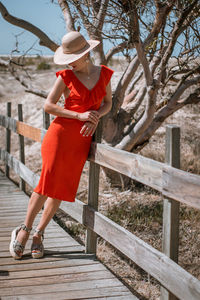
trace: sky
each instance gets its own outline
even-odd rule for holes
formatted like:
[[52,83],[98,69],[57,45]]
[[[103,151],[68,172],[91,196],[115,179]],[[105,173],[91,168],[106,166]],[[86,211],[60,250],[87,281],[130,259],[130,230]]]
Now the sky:
[[[38,27],[48,35],[52,40],[60,45],[62,36],[66,33],[66,29],[65,24],[61,10],[56,0],[52,5],[51,0],[0,0],[6,7],[9,13],[14,16],[28,21]],[[32,55],[53,55],[52,51],[45,47],[41,47],[38,43],[38,38],[31,33],[23,29],[11,24],[4,20],[0,13],[0,55],[7,55],[11,53],[16,47],[16,35],[18,35],[19,48],[20,52],[19,54],[24,54],[25,51],[33,46],[33,49],[27,54]],[[103,46],[106,53],[111,46],[108,41]],[[174,52],[175,55],[178,48],[177,45]]]
[[[52,4],[50,0],[1,0],[2,4],[6,7],[9,13],[14,16],[28,21],[38,27],[43,31],[54,41],[60,44],[62,36],[66,33],[65,23],[62,17],[62,13],[60,7],[56,4]],[[15,35],[19,35],[18,37],[19,45],[19,49],[23,52],[30,48],[38,39],[37,37],[21,28],[13,25],[4,20],[0,13],[0,55],[5,55],[10,54],[12,50],[16,48],[15,46],[16,40]],[[34,46],[34,50],[32,50],[31,54],[49,55],[53,55],[53,52],[46,48],[39,46],[37,42]]]

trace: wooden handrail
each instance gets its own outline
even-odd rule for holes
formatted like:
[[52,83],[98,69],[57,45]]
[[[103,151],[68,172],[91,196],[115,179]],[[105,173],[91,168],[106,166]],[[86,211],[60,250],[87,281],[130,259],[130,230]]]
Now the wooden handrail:
[[[95,143],[93,142],[88,160],[105,167],[125,175],[161,192],[165,195],[178,201],[193,207],[200,209],[200,176],[193,174],[171,167],[166,164],[144,157],[140,155],[127,152],[114,148],[104,144]],[[38,142],[42,142],[44,136],[47,130],[37,128],[11,118],[0,115],[0,125],[26,137]]]
[[44,129],[40,129],[29,125],[25,123],[14,119],[10,117],[7,117],[3,115],[0,115],[0,126],[4,127],[13,131],[14,132],[30,139],[37,142],[42,142],[44,136],[46,132],[46,130]]
[[[155,278],[167,289],[179,298],[184,300],[191,299],[200,300],[200,281],[182,268],[166,255],[157,250],[114,222],[86,204],[76,199],[74,203],[63,202],[61,207],[66,209],[69,215],[87,228],[107,241]],[[183,171],[172,167],[164,163],[158,162],[140,155],[127,152],[111,147],[107,145],[93,142],[88,160],[94,164],[109,168],[151,187],[159,191],[165,196],[176,200],[196,208],[200,209],[200,176]],[[47,130],[37,128],[16,120],[10,117],[0,115],[0,125],[21,135],[41,143]],[[31,186],[34,188],[37,184],[40,177],[29,169],[21,162],[4,149],[0,149],[0,159]]]

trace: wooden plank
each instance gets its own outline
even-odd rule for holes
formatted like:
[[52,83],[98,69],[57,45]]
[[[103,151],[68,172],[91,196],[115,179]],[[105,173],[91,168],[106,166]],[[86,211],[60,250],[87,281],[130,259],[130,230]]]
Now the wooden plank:
[[[21,260],[20,259],[20,263],[16,264],[12,264],[16,261],[14,261],[10,259],[10,265],[5,265],[1,266],[1,270],[0,271],[8,271],[9,273],[15,271],[13,272],[20,271],[27,271],[34,270],[49,269],[69,267],[81,266],[94,265],[99,264],[99,261],[95,260],[94,258],[90,259],[90,258],[84,255],[82,255],[82,258],[78,258],[81,257],[79,254],[79,257],[75,258],[73,256],[69,259],[65,259],[61,258],[59,260],[56,258],[49,259],[51,258],[46,259],[41,262],[41,260],[36,260],[35,262],[33,259],[31,263],[30,260],[25,261]],[[105,266],[104,268],[104,272],[106,270]],[[48,274],[51,275],[53,274]]]
[[45,129],[40,129],[32,126],[20,121],[18,121],[10,117],[4,116],[5,115],[0,115],[0,126],[1,126],[12,131],[30,139],[38,142],[42,142],[43,138],[46,133],[47,130]]
[[88,206],[86,209],[85,225],[89,227],[112,245],[123,253],[143,269],[155,278],[166,288],[179,298],[183,300],[193,299],[198,300],[200,299],[200,281],[182,268],[165,255],[152,247],[125,229],[104,216],[100,213],[95,211]]
[[[44,252],[45,254],[45,256],[56,255],[63,255],[73,253],[83,253],[85,250],[83,246],[79,245],[75,245],[73,246],[68,246],[64,247],[60,246],[61,247],[54,247],[46,249],[46,247]],[[0,258],[10,257],[10,253],[7,251],[0,251]],[[30,250],[26,249],[24,252],[23,258],[26,259],[31,257],[31,255]]]
[[[99,178],[100,166],[91,161],[90,160],[89,167],[89,171],[88,192],[88,205],[94,209],[94,210],[98,211],[98,205],[99,185]],[[89,228],[87,228],[86,233],[85,243],[86,247],[86,253],[92,253],[96,254],[97,244],[97,234]],[[98,126],[93,137],[93,141],[100,143],[101,142],[102,130],[102,121],[101,121]]]
[[104,144],[92,143],[91,149],[89,157],[89,160],[94,162],[104,167],[111,169],[127,176],[133,179],[149,186],[159,191],[162,191],[162,168],[164,164],[142,156],[124,151],[114,148]]
[[84,220],[84,211],[87,204],[85,204],[81,201],[77,199],[75,199],[75,202],[69,203],[71,202],[63,201],[62,202],[60,208],[61,206],[61,210],[62,209],[75,220],[79,222],[81,224],[83,224]]
[[[11,266],[20,265],[33,265],[31,264],[37,265],[38,263],[49,262],[50,264],[55,262],[56,261],[64,260],[69,262],[74,259],[75,260],[81,260],[88,261],[89,264],[97,262],[96,261],[93,255],[89,254],[81,253],[67,253],[60,256],[60,254],[51,256],[47,256],[42,258],[38,260],[34,259],[31,257],[27,259],[17,260],[13,260],[13,258],[12,257],[6,258],[0,258],[0,265],[2,266],[6,266],[13,265]],[[97,263],[99,263],[98,260]]]
[[104,270],[105,272],[105,268],[102,264],[98,263],[100,264],[91,264],[76,266],[70,266],[64,267],[52,268],[50,273],[49,267],[48,269],[40,269],[40,271],[36,270],[31,270],[15,271],[9,272],[9,279],[6,279],[6,276],[0,276],[1,281],[7,281],[13,279],[21,279],[30,278],[30,279],[38,277],[46,277],[56,275],[63,275],[70,274],[73,278],[72,274],[79,273],[87,272],[100,271]]
[[[138,299],[134,296],[132,296],[130,292],[124,287],[118,286],[112,287],[108,287],[100,288],[94,285],[95,286],[89,289],[83,289],[77,290],[77,283],[73,290],[64,291],[50,292],[44,293],[46,292],[31,294],[31,300],[50,300],[48,299],[55,300],[59,300],[63,299],[68,300],[75,300],[87,298],[85,299],[89,300],[87,299],[92,299],[98,295],[100,300],[103,297],[105,297],[110,296],[108,297],[114,296],[118,297],[118,300],[122,299],[120,297],[126,296],[128,295],[129,296],[129,300],[133,300]],[[27,294],[23,294],[17,297],[20,300],[30,300],[30,295],[28,292]],[[16,300],[16,296],[3,296],[2,295],[1,300]],[[37,290],[37,286],[35,289]]]
[[198,175],[193,174],[185,172],[181,170],[176,169],[169,166],[165,166],[163,169],[163,195],[168,196],[166,197],[172,198],[183,203],[198,209],[200,209],[200,176]]
[[[179,212],[180,204],[178,201],[164,197],[163,200],[163,226],[162,247],[162,251],[170,258],[177,263],[178,263],[179,238]],[[166,135],[165,158],[165,162],[169,165],[176,168],[180,168],[180,128],[174,125],[168,125],[166,128]],[[161,293],[160,300],[177,300],[177,297],[165,289],[166,288],[161,287]]]
[[[76,241],[74,239],[73,242],[70,240],[62,240],[62,243],[56,242],[56,239],[50,239],[46,240],[45,238],[44,243],[44,247],[47,249],[49,249],[57,247],[59,251],[60,246],[62,248],[63,248],[71,246],[76,246],[78,245]],[[0,253],[7,250],[9,246],[9,241],[4,241],[6,242],[2,242],[1,245]],[[32,242],[30,239],[27,243],[27,249],[31,249],[30,248]]]
[[161,163],[139,155],[127,152],[102,144],[98,144],[93,143],[91,149],[89,160],[95,162],[100,165],[111,169],[127,176],[133,179],[149,186],[161,192],[166,196],[199,209],[200,209],[200,176],[183,171],[170,167],[165,164]]
[[[97,211],[98,211],[98,201],[99,181],[99,176],[100,166],[92,162],[90,162],[89,171],[89,176],[88,195],[88,205]],[[91,230],[92,229],[87,228],[86,233],[85,246],[86,244],[86,253],[92,253],[96,254],[97,244],[97,234]]]
[[48,129],[50,125],[50,114],[44,111],[44,108],[43,111],[43,128],[47,130],[48,130]]
[[[52,285],[47,284],[43,285],[36,285],[19,287],[15,286],[14,291],[15,295],[21,295],[26,294],[28,293],[32,295],[40,293],[58,292],[63,291],[67,292],[70,291],[75,291],[77,288],[77,284],[78,286],[78,290],[86,290],[90,289],[101,288],[112,287],[113,289],[118,286],[122,286],[121,282],[115,278],[113,279],[114,278],[110,279],[105,279],[107,280],[101,279],[78,282],[68,282],[68,284],[63,283],[59,283]],[[13,295],[13,290],[9,288],[3,288],[5,289],[1,289],[1,296],[6,296]],[[43,271],[42,269],[40,272]],[[73,274],[70,275],[73,276]]]
[[17,174],[23,179],[31,186],[34,188],[37,186],[39,180],[39,176],[33,172],[18,160],[14,157],[4,150],[0,148],[0,156],[1,160],[7,163],[15,172]]
[[12,130],[14,132],[16,132],[17,127],[16,123],[17,125],[17,120],[13,119],[13,118],[2,115],[0,115],[0,126],[4,127],[4,128]]
[[[24,140],[24,136],[23,136],[19,134],[18,138],[19,140],[19,148],[20,160],[25,166],[25,153]],[[18,120],[22,122],[23,122],[23,115],[22,104],[18,104]],[[20,190],[24,191],[25,192],[26,187],[25,182],[20,176],[20,182],[19,187],[20,185]]]
[[[8,153],[10,153],[11,143],[11,130],[8,128],[6,128],[6,142],[5,140],[6,144],[5,149]],[[11,117],[11,102],[8,102],[7,105],[7,117]],[[5,163],[5,173],[6,177],[8,177],[9,179],[10,170],[9,166]]]
[[0,283],[0,287],[1,289],[5,288],[19,286],[17,287],[24,286],[28,286],[46,284],[68,283],[73,282],[78,282],[91,280],[98,279],[115,279],[114,275],[108,271],[104,270],[100,270],[89,272],[91,271],[87,271],[87,265],[86,267],[86,271],[84,272],[78,272],[79,265],[75,268],[76,272],[62,275],[54,275],[46,276],[41,278],[41,276],[37,277],[37,273],[35,271],[34,281],[33,278],[23,278],[23,281],[22,279],[17,277],[16,279],[1,280]]
[[41,130],[38,128],[34,128],[34,127],[24,123],[20,121],[17,121],[17,133],[22,135],[23,136],[28,138],[37,142],[41,142]]

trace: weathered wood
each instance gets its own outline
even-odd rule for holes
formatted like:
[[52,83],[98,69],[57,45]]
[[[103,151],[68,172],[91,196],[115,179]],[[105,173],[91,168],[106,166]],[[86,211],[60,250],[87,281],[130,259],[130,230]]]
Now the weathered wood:
[[[122,284],[119,280],[115,279],[108,279],[104,280],[100,279],[101,280],[97,279],[96,280],[86,281],[79,282],[77,288],[77,282],[59,283],[52,285],[48,284],[42,285],[36,285],[19,287],[15,287],[14,291],[15,295],[21,295],[26,294],[28,293],[32,295],[40,293],[59,292],[65,291],[66,293],[69,291],[74,291],[74,294],[77,289],[79,290],[92,289],[98,288],[113,287],[113,291],[117,286],[122,286]],[[5,288],[1,290],[1,296],[6,296],[13,295],[13,291],[9,288]],[[67,268],[65,268],[65,271],[67,271]],[[42,270],[40,271],[44,271],[46,270]]]
[[[5,148],[8,153],[10,153],[11,143],[11,130],[8,128],[6,128],[6,146]],[[8,102],[7,105],[7,117],[11,117],[11,102]],[[5,173],[6,177],[8,177],[9,179],[10,169],[9,167],[6,163],[5,165]]]
[[200,209],[200,176],[182,171],[183,170],[178,170],[169,166],[164,166],[163,171],[163,195],[176,200],[193,207],[196,208]]
[[[73,289],[65,291],[47,292],[46,293],[42,292],[35,294],[31,294],[31,300],[37,300],[35,299],[42,300],[50,300],[48,299],[55,300],[76,300],[85,298],[86,300],[92,299],[97,295],[98,295],[98,299],[107,299],[107,296],[115,296],[119,298],[113,298],[119,300],[121,300],[121,295],[123,300],[123,296],[127,296],[126,300],[136,300],[137,298],[129,293],[125,288],[120,286],[108,287],[101,288],[94,285],[92,288],[88,289],[84,289],[82,288],[78,290],[77,283],[76,284]],[[16,300],[16,297],[10,296],[3,296],[2,295],[1,300]],[[20,300],[30,300],[30,294],[27,293],[26,295],[20,295]],[[37,287],[34,288],[37,289]]]
[[20,262],[15,260],[12,260],[11,262],[11,257],[4,258],[0,258],[0,265],[3,266],[7,266],[7,267],[12,265],[14,267],[20,265],[27,266],[28,270],[29,269],[28,267],[29,265],[33,265],[36,266],[35,270],[36,269],[37,270],[37,264],[40,263],[47,263],[50,267],[54,262],[59,261],[63,261],[61,260],[67,261],[83,259],[84,261],[88,261],[89,264],[96,262],[99,263],[98,261],[95,261],[93,255],[82,253],[75,253],[74,252],[70,253],[62,254],[62,256],[58,255],[48,256],[49,257],[44,257],[38,260],[36,260],[31,257],[27,260],[20,260]]
[[[48,249],[56,248],[57,247],[58,251],[60,247],[62,248],[74,246],[78,245],[77,244],[77,243],[74,239],[73,243],[71,240],[64,239],[66,240],[61,240],[61,244],[59,241],[59,239],[52,238],[50,239],[45,239],[44,244]],[[8,241],[5,241],[1,242],[1,246],[0,253],[1,251],[3,252],[7,250],[8,248],[9,243]],[[31,245],[31,241],[28,241],[27,246],[27,250]]]
[[[85,259],[85,255],[82,255],[82,258],[72,258],[68,260],[63,258],[57,259],[52,257],[51,259],[51,263],[49,265],[50,257],[46,259],[41,262],[42,259],[38,261],[32,260],[32,262],[30,262],[31,259],[26,262],[23,263],[23,259],[20,263],[16,264],[5,265],[1,265],[1,271],[9,271],[9,272],[37,270],[44,269],[52,269],[62,267],[62,268],[66,267],[70,267],[83,266],[99,264],[99,262],[94,260],[95,259]],[[11,260],[9,260],[9,263],[11,263]],[[77,271],[75,272],[78,272],[78,268]]]
[[191,299],[196,300],[200,300],[200,281],[179,266],[164,254],[155,249],[128,231],[101,214],[101,213],[95,211],[89,207],[86,207],[85,225],[90,228],[133,261],[143,269],[155,278],[166,288],[182,300],[186,300]]
[[[95,271],[104,271],[105,267],[101,264],[97,263],[99,264],[93,264],[79,265],[64,267],[51,268],[51,272],[50,273],[50,269],[41,268],[38,274],[38,276],[36,270],[29,270],[13,271],[9,272],[9,280],[14,279],[16,278],[18,279],[27,278],[31,279],[35,276],[36,277],[45,277],[59,275],[66,275],[70,274],[72,279],[73,278],[72,274],[79,273],[87,273]],[[5,280],[5,276],[0,276],[0,280]],[[26,286],[26,284],[22,284],[21,286]],[[110,278],[115,278],[114,276],[112,277],[110,275]],[[20,289],[19,291],[19,295],[21,293]],[[72,283],[75,280],[71,280]],[[31,285],[35,285],[33,282]],[[9,281],[8,280],[8,285],[9,283]],[[16,286],[16,284],[13,285]]]
[[8,130],[10,130],[19,134],[23,136],[38,142],[41,142],[41,136],[42,136],[47,132],[45,131],[47,130],[43,129],[36,128],[25,123],[20,121],[18,121],[10,117],[5,117],[7,116],[0,115],[0,126],[2,126],[6,128]]
[[13,119],[13,118],[2,115],[0,115],[0,126],[4,127],[4,128],[12,130],[13,132],[17,132],[16,131],[17,125],[16,127],[17,120]]
[[163,195],[196,208],[200,209],[200,176],[176,169],[167,165],[136,154],[130,153],[101,144],[97,144],[93,143],[92,146],[90,155],[88,159],[100,165],[121,173],[133,179],[149,186],[163,193]]
[[23,135],[23,136],[35,141],[40,142],[41,142],[41,130],[37,128],[34,128],[34,127],[19,121],[17,121],[17,133]]
[[[90,206],[97,211],[98,211],[98,203],[99,183],[99,178],[100,166],[90,161],[89,172],[88,196],[88,205]],[[89,228],[87,228],[86,233],[86,239],[85,243],[86,247],[86,253],[92,253],[96,254],[97,244],[97,234],[94,232]],[[101,142],[102,128],[102,122],[100,122],[94,135],[93,136],[93,141],[96,142]]]
[[[89,172],[89,176],[88,195],[88,205],[92,207],[97,211],[98,209],[98,200],[99,180],[99,171],[100,167],[92,162],[90,162]],[[86,235],[86,243],[85,241],[86,247],[86,253],[92,253],[96,254],[97,242],[97,234],[91,230],[92,229],[87,228]]]
[[[48,248],[50,249],[45,249],[44,253],[45,257],[56,255],[65,256],[63,255],[74,253],[84,253],[84,247],[79,245],[73,245],[75,246],[60,247]],[[25,259],[30,259],[31,255],[30,249],[29,251],[27,248],[24,252],[23,257]],[[10,257],[10,254],[7,252],[9,251],[4,251],[0,252],[0,258],[3,258]]]
[[75,220],[82,224],[84,223],[84,210],[87,205],[77,199],[75,199],[75,202],[69,203],[71,202],[63,201],[62,201],[61,205],[61,209],[62,209]]
[[31,186],[34,188],[37,186],[39,180],[39,176],[38,175],[34,173],[28,168],[18,160],[4,150],[0,148],[0,156],[1,160],[7,163],[9,167],[11,167],[15,172],[17,174],[22,178]]
[[[19,134],[19,148],[20,160],[25,166],[25,153],[24,140],[24,136],[23,136]],[[22,104],[18,104],[18,120],[22,122],[23,122],[23,117]],[[20,189],[20,190],[25,191],[26,187],[25,186],[25,182],[20,176],[20,183],[19,181]]]
[[[169,264],[167,259],[166,267],[165,264],[166,256],[160,252],[154,249],[121,227],[100,214],[90,210],[88,206],[80,202],[76,202],[77,208],[80,204],[82,212],[85,216],[84,218],[85,222],[84,225],[89,227],[118,249],[146,271],[156,278],[164,285],[165,279],[166,277],[166,284],[172,285],[172,289],[173,288],[179,291],[179,288],[184,290],[184,285],[187,281],[186,289],[191,290],[190,282],[194,284],[194,294],[196,293],[195,289],[200,289],[199,281],[192,276],[183,269],[178,266],[174,263],[169,259]],[[189,299],[198,299],[198,297],[194,298],[191,292]],[[195,288],[195,280],[197,280],[197,285]],[[162,268],[159,267],[162,261]],[[81,220],[81,215],[77,219]],[[128,234],[127,238],[124,233]],[[177,282],[176,276],[178,276],[178,280]],[[163,273],[161,277],[160,272]],[[188,299],[186,298],[180,298],[181,299]],[[176,265],[178,269],[176,271]],[[167,285],[166,287],[170,289]],[[154,255],[154,251],[156,252]],[[183,274],[181,273],[183,270]]]
[[48,114],[48,113],[44,111],[44,108],[43,110],[43,128],[47,130],[49,128],[50,124],[50,114]]
[[100,165],[111,169],[129,177],[135,180],[154,188],[159,191],[162,191],[162,168],[164,164],[142,156],[124,151],[114,148],[104,144],[93,143],[90,151],[89,160],[96,163]]
[[[94,280],[94,278],[102,279],[106,280],[107,279],[111,279],[116,278],[108,271],[99,269],[99,267],[97,267],[95,271],[94,269],[90,270],[87,269],[88,265],[85,266],[85,269],[78,270],[79,266],[78,265],[72,269],[71,272],[62,274],[48,276],[51,274],[42,278],[42,284],[50,284],[65,283],[67,284],[76,280],[79,282],[83,281]],[[23,276],[19,271],[19,278],[18,276],[18,272],[16,275],[16,279],[2,280],[0,283],[0,288],[5,288],[18,286],[22,286],[41,285],[41,277],[34,277],[34,281],[32,277],[30,278],[20,278],[20,275]],[[66,269],[65,267],[64,272]]]
[[[18,121],[12,118],[4,116],[5,115],[0,115],[0,126],[2,126],[14,132],[33,140],[41,143],[47,130],[46,129],[42,129],[36,128],[27,124],[23,123],[23,122],[21,123]],[[48,124],[48,123],[49,122],[45,123]]]
[[[0,217],[0,237],[1,241],[0,254],[0,263],[1,267],[0,274],[0,279],[1,299],[17,299],[15,298],[33,299],[39,295],[39,299],[76,299],[83,298],[90,299],[103,295],[102,299],[114,295],[119,298],[126,296],[130,297],[127,299],[134,299],[130,291],[98,261],[91,255],[83,253],[84,247],[79,244],[61,228],[55,222],[51,221],[45,231],[45,237],[44,241],[45,251],[45,256],[39,260],[32,259],[30,255],[30,248],[32,240],[32,232],[26,245],[23,260],[17,261],[10,257],[9,248],[9,239],[12,229],[18,225],[18,221],[20,218],[20,210],[17,210],[18,214],[13,208],[13,218],[11,214]],[[5,184],[3,191],[3,196],[0,201],[1,209],[6,212],[11,203],[15,203],[15,208],[19,200],[21,207],[27,207],[27,201],[28,197],[13,184],[5,180],[0,171],[0,182]],[[22,208],[21,213],[21,218],[24,218],[24,211]],[[19,190],[20,200],[15,196]],[[35,219],[37,225],[40,216]]]
[[[163,202],[163,232],[162,247],[162,251],[170,258],[178,264],[179,235],[179,211],[180,203],[175,200],[164,197]],[[176,168],[180,168],[180,128],[174,125],[168,125],[166,128],[165,162],[171,166]],[[177,297],[162,287],[161,288],[161,300],[177,300]]]
[[[200,176],[170,168],[164,164],[139,155],[127,152],[107,146],[107,145],[92,143],[92,145],[89,160],[103,166],[121,173],[131,178],[149,186],[161,192],[166,196],[196,208],[200,208],[199,193],[200,188],[199,186]],[[0,125],[13,130],[16,131],[16,120],[0,115]],[[41,141],[41,137],[45,136],[46,130],[42,129],[33,128],[33,131],[36,130],[37,141]],[[29,175],[28,182],[31,186],[35,187],[37,183],[35,185],[35,178],[33,183]],[[188,189],[187,187],[188,183],[192,184]],[[30,128],[33,126],[26,125]],[[30,173],[26,168],[26,172]]]

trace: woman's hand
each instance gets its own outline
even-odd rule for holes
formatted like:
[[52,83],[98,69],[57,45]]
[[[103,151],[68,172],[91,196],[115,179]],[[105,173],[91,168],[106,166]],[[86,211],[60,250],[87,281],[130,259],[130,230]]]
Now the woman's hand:
[[85,122],[85,123],[82,127],[80,133],[85,137],[92,136],[94,133],[97,127],[98,123],[98,122],[95,124],[91,122]]
[[78,115],[78,119],[81,121],[91,122],[92,124],[97,125],[100,117],[100,115],[97,111],[91,110],[93,111],[87,111],[83,113],[79,113]]

